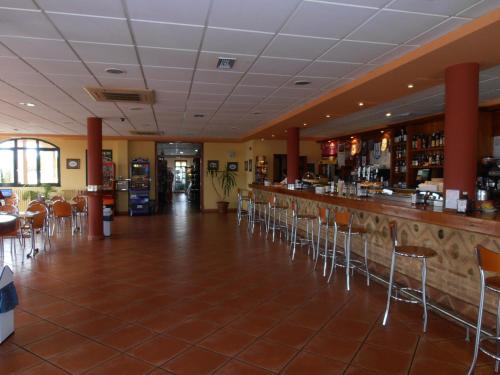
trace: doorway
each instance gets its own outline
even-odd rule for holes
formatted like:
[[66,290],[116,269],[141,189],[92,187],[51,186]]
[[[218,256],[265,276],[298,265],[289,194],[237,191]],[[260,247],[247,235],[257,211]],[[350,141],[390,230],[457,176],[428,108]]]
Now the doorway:
[[198,143],[172,142],[159,142],[156,144],[157,166],[157,191],[158,213],[168,213],[173,212],[178,213],[197,212],[201,210],[201,158],[203,145]]

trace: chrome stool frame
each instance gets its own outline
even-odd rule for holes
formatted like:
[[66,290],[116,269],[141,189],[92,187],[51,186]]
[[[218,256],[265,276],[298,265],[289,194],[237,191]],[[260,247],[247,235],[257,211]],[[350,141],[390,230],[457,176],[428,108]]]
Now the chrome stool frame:
[[[281,231],[284,231],[286,240],[288,240],[289,236],[288,229],[288,215],[287,213],[288,209],[288,205],[280,205],[275,194],[268,200],[267,215],[267,220],[266,233],[269,233],[269,231],[272,231],[272,241],[275,242],[275,236],[276,230],[280,230],[280,239],[281,237]],[[285,223],[282,222],[282,213],[285,217]],[[270,220],[272,215],[272,221]]]
[[255,196],[254,192],[250,191],[248,195],[249,199],[249,204],[248,209],[249,213],[248,228],[253,234],[256,222],[260,224],[260,232],[262,232],[262,225],[264,225],[267,232],[266,210],[267,202],[257,200]]
[[421,293],[422,297],[423,312],[423,333],[427,331],[428,316],[426,284],[427,264],[427,259],[436,256],[437,254],[434,250],[429,248],[416,246],[398,246],[397,235],[397,227],[396,222],[390,222],[390,230],[393,246],[391,262],[390,275],[388,290],[387,302],[382,325],[386,326],[390,309],[390,303],[392,299],[408,303],[419,303],[419,301],[414,299],[406,299],[393,294],[392,290],[394,285],[394,275],[396,260],[396,256],[400,256],[422,260],[421,271],[421,281],[422,289],[420,290],[409,288],[399,288],[402,290],[411,290],[415,292]]
[[[334,262],[335,252],[328,250],[328,244],[330,236],[330,229],[334,227],[330,220],[330,208],[318,207],[318,225],[317,238],[314,269],[316,269],[317,264],[320,256],[324,258],[323,271],[323,276],[326,277],[326,273],[328,258],[331,257]],[[321,229],[325,227],[325,231],[324,248],[321,252]]]
[[[370,286],[370,274],[368,264],[368,239],[366,231],[363,227],[353,225],[353,215],[347,212],[342,212],[334,211],[334,235],[333,254],[331,268],[328,280],[329,283],[333,275],[334,270],[336,266],[345,267],[346,271],[346,288],[348,292],[350,289],[350,271],[354,272],[355,264],[357,264],[365,269],[367,286]],[[352,236],[360,236],[363,242],[364,254],[364,261],[354,260],[351,257],[351,244]],[[337,239],[340,233],[344,236],[344,265],[335,263],[336,255],[339,251],[337,249]]]
[[[237,203],[237,222],[239,226],[243,217],[246,217],[248,221],[250,215],[249,210],[249,206],[250,198],[248,195],[244,196],[242,190],[238,188]],[[246,201],[246,210],[243,206]]]
[[[296,250],[296,245],[299,244],[302,246],[306,243],[308,244],[309,250],[312,246],[312,253],[315,254],[314,233],[314,221],[317,217],[313,215],[301,214],[299,212],[299,207],[296,201],[292,201],[291,205],[292,215],[292,221],[290,239],[291,254],[291,258],[293,261],[295,256]],[[298,223],[305,221],[306,225],[306,238],[299,238],[299,242],[297,239]]]
[[[477,362],[479,351],[494,359],[495,361],[495,372],[499,372],[500,356],[499,349],[500,343],[500,276],[494,276],[486,277],[486,272],[500,273],[500,254],[492,251],[480,245],[476,247],[476,255],[480,273],[480,298],[478,310],[478,314],[473,358],[467,375],[473,374]],[[496,323],[496,336],[489,337],[481,335],[482,320],[484,307],[485,294],[488,291],[496,294],[498,299]],[[492,341],[497,343],[497,353],[493,353],[481,347],[481,341]]]

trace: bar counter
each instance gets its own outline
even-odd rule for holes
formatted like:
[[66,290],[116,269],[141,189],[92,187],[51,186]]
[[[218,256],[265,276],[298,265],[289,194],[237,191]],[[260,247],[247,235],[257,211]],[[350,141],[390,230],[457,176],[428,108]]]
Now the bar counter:
[[[297,201],[301,212],[317,215],[317,207],[321,206],[350,211],[354,214],[354,223],[365,226],[369,232],[369,261],[371,271],[387,278],[390,263],[392,246],[389,231],[389,221],[394,220],[398,223],[398,239],[402,245],[419,245],[429,247],[437,251],[438,256],[429,260],[427,284],[433,301],[456,314],[474,321],[476,317],[479,298],[479,276],[474,247],[480,244],[495,251],[500,251],[500,216],[477,213],[467,215],[445,210],[437,211],[430,207],[413,206],[409,203],[380,198],[351,196],[347,197],[328,194],[317,194],[311,190],[290,190],[283,186],[250,185],[258,198],[265,199],[275,193],[280,202]],[[419,286],[420,276],[420,268],[416,262],[406,259],[398,259],[396,281],[413,286]],[[496,312],[496,302],[487,299],[486,310],[492,313]],[[353,239],[352,250],[354,254],[361,254],[361,243]]]

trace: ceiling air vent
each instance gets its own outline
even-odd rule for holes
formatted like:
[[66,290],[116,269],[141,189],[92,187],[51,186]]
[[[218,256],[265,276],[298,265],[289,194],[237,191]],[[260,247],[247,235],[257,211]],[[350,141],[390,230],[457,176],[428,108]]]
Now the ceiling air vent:
[[98,87],[84,87],[85,91],[96,101],[105,102],[117,102],[115,101],[126,102],[153,104],[155,101],[155,94],[153,90],[129,89],[118,89]]
[[219,57],[217,64],[217,69],[224,70],[230,70],[232,69],[234,65],[236,60],[235,58],[231,58]]
[[134,135],[149,136],[161,136],[165,133],[163,131],[159,131],[137,130],[131,130],[130,133]]

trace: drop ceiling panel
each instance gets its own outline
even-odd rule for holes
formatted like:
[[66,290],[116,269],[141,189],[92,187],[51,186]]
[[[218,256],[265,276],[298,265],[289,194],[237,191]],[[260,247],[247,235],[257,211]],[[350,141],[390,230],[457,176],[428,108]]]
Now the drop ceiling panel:
[[189,91],[190,83],[189,81],[179,81],[159,80],[148,80],[147,82],[150,89],[165,91],[170,91],[187,92]]
[[177,92],[173,92],[157,91],[156,94],[156,98],[157,102],[176,103],[180,103],[184,104],[186,99],[187,99],[188,93]]
[[234,72],[246,72],[257,57],[254,55],[245,55],[230,53],[205,52],[201,52],[199,58],[197,68],[202,69],[211,70],[216,69],[219,57],[229,57],[237,59],[232,70]]
[[25,63],[20,59],[16,57],[0,57],[0,66],[2,67],[0,70],[0,75],[6,75],[9,73],[33,73],[34,71],[29,65]]
[[273,74],[292,75],[296,74],[306,67],[312,60],[294,59],[279,58],[269,57],[260,57],[255,63],[249,72],[256,73]]
[[240,80],[244,73],[234,72],[229,72],[210,70],[204,70],[198,69],[195,74],[194,80],[198,82],[214,83],[229,84],[236,84]]
[[365,63],[387,52],[396,46],[393,44],[373,43],[357,41],[343,40],[321,57],[321,60],[327,61],[348,62]]
[[9,36],[21,36],[47,38],[60,38],[60,36],[55,29],[40,11],[34,11],[7,9],[0,9],[0,35]]
[[300,35],[304,35],[338,39],[346,36],[358,25],[370,17],[377,10],[375,9],[340,5],[321,2],[303,2],[300,6],[298,10],[285,26],[282,31],[284,33]]
[[178,50],[147,47],[138,47],[140,57],[143,65],[154,66],[177,67],[187,68],[191,69],[194,68],[197,53],[194,51]]
[[181,25],[142,21],[131,21],[132,29],[134,33],[136,43],[142,46],[146,46],[167,48],[184,49],[197,50],[199,47],[203,31],[203,27],[199,26]]
[[146,5],[143,0],[125,0],[129,14],[132,19],[149,20],[178,23],[203,25],[208,12],[210,0],[148,0]]
[[0,7],[14,8],[25,9],[31,9],[36,10],[37,8],[33,2],[32,0],[0,0]]
[[273,75],[267,74],[249,73],[244,76],[240,84],[248,85],[261,86],[265,86],[276,87],[280,86],[286,82],[290,79],[290,75]]
[[476,18],[481,16],[492,10],[493,10],[499,7],[499,5],[498,0],[484,0],[479,2],[475,5],[469,9],[464,10],[463,12],[459,13],[459,15],[463,17],[467,17]]
[[176,68],[156,67],[144,66],[143,68],[146,79],[161,80],[184,81],[190,81],[193,74],[193,69],[191,68],[188,69],[184,68]]
[[71,44],[82,60],[86,62],[100,62],[107,63],[130,64],[138,64],[135,50],[133,46],[94,43],[72,42]]
[[233,94],[227,98],[226,103],[230,104],[233,103],[251,103],[255,104],[259,103],[263,100],[263,96],[247,95],[239,95]]
[[275,87],[261,86],[238,85],[235,89],[234,88],[233,94],[238,95],[247,95],[254,96],[265,97],[273,93],[276,89]]
[[50,84],[47,79],[40,74],[36,73],[22,73],[18,72],[5,74],[5,73],[0,72],[0,77],[7,82],[14,85],[22,84],[29,85],[37,85],[46,86]]
[[204,93],[208,94],[212,93],[217,94],[227,94],[231,91],[233,87],[232,85],[214,84],[210,83],[194,82],[192,86],[192,92],[195,93]]
[[444,16],[429,15],[385,10],[382,10],[359,29],[349,36],[350,39],[376,42],[397,43],[403,43],[415,37],[430,28],[442,22],[445,18]]
[[98,85],[98,84],[94,77],[88,74],[82,75],[72,75],[50,74],[46,74],[47,78],[59,86],[68,89],[75,89],[83,91],[82,87],[87,86],[94,86]]
[[31,59],[25,59],[29,64],[33,66],[42,73],[47,74],[56,74],[79,75],[83,75],[88,72],[84,65],[78,61],[65,61],[53,60]]
[[[319,77],[296,76],[295,76],[288,81],[284,87],[288,87],[290,88],[294,87],[310,89],[314,89],[316,90],[321,88],[328,84],[332,83],[334,80],[333,78]],[[294,83],[299,81],[303,81],[310,82],[309,84],[304,86],[300,86],[294,85],[296,84]]]
[[433,0],[397,0],[389,5],[388,8],[412,12],[416,12],[436,14],[448,16],[454,15],[458,12],[470,7],[480,2],[480,0],[441,0],[437,1]]
[[449,18],[440,24],[426,32],[409,41],[410,44],[414,44],[421,45],[426,43],[447,33],[469,22],[471,20],[460,18]]
[[315,61],[305,69],[301,71],[301,75],[307,76],[318,77],[331,77],[329,78],[341,77],[359,67],[361,64],[349,63],[328,62],[324,61]]
[[306,98],[310,97],[315,94],[317,94],[316,90],[307,89],[284,87],[279,89],[273,94],[280,97],[295,98],[299,99],[302,98]]
[[56,0],[37,0],[37,2],[41,7],[47,11],[82,14],[112,17],[124,17],[124,12],[120,0],[92,0],[78,1]]
[[280,26],[289,16],[300,1],[301,0],[250,0],[214,0],[209,21],[209,25],[219,27],[245,29],[261,31],[276,32]]
[[221,103],[225,99],[227,95],[223,94],[216,94],[196,93],[190,93],[192,94],[188,97],[193,101],[214,102]]
[[205,35],[202,50],[212,52],[220,52],[242,54],[248,54],[255,55],[260,53],[271,39],[273,35],[268,33],[263,33],[229,29],[222,29],[208,28]]
[[309,59],[315,58],[319,56],[335,43],[335,41],[329,39],[297,36],[293,35],[284,35],[277,35],[263,53],[264,56]]
[[[96,76],[100,81],[101,77],[106,78],[116,78],[120,79],[125,78],[129,78],[142,79],[142,75],[141,70],[139,65],[126,64],[119,64],[99,63],[88,63],[86,64],[95,76]],[[109,68],[115,68],[119,69],[124,72],[120,74],[112,74],[105,71]]]
[[77,60],[77,56],[70,49],[65,41],[61,40],[30,38],[8,37],[1,37],[0,41],[15,52],[19,56],[25,58],[29,57],[62,60]]
[[99,79],[103,86],[107,87],[116,88],[130,88],[145,89],[144,79],[113,78],[101,77]]
[[388,52],[370,61],[371,64],[384,64],[401,56],[417,48],[417,46],[413,45],[401,45],[396,47]]
[[85,16],[65,14],[61,14],[49,13],[50,18],[62,33],[65,38],[72,41],[81,41],[105,43],[122,44],[132,45],[132,42],[128,28],[127,23],[124,19],[119,19]]

